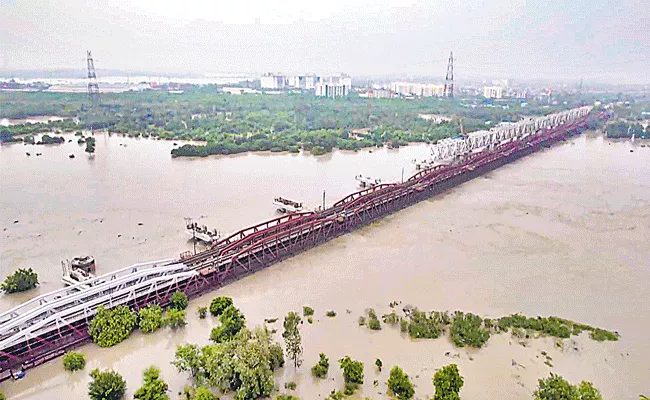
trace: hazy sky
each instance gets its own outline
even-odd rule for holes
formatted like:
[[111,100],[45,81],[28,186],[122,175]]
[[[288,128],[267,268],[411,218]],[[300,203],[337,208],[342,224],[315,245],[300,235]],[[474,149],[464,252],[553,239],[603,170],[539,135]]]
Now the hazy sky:
[[461,1],[457,0],[329,0],[325,1],[303,0],[207,0],[0,0],[0,69],[19,69],[84,68],[85,50],[90,49],[98,60],[97,67],[160,72],[257,73],[266,71],[330,73],[344,71],[357,76],[390,74],[444,76],[449,51],[454,50],[456,77],[527,78],[561,78],[636,83],[650,83],[650,9],[646,2],[631,0],[608,1],[602,0]]

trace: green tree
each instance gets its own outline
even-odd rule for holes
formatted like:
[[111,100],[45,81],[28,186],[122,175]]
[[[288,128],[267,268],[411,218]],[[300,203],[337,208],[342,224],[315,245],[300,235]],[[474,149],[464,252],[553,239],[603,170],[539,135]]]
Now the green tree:
[[584,381],[578,386],[573,385],[564,379],[559,375],[551,373],[549,378],[539,379],[537,389],[532,396],[536,400],[602,400],[601,394],[591,383]]
[[480,348],[486,343],[490,335],[488,329],[483,327],[483,319],[479,316],[470,313],[464,314],[463,312],[457,311],[454,315],[450,331],[452,342],[459,347],[463,347],[466,345],[473,347]]
[[308,306],[303,306],[303,315],[306,316],[313,316],[314,314],[314,309]]
[[362,362],[353,360],[349,356],[345,356],[345,357],[339,360],[340,365],[342,370],[345,383],[345,389],[344,391],[346,395],[350,395],[357,389],[358,385],[363,384],[364,375],[363,370],[364,366]]
[[395,366],[391,369],[389,378],[387,383],[388,387],[393,394],[397,396],[400,400],[404,400],[411,399],[414,395],[414,389],[412,384],[407,374],[398,366]]
[[582,381],[578,389],[580,400],[603,400],[602,396],[600,393],[590,382]]
[[63,357],[63,361],[64,369],[72,372],[80,370],[84,368],[86,363],[85,357],[83,354],[72,351],[66,353]]
[[245,317],[234,305],[230,305],[224,309],[219,318],[220,319],[221,325],[212,329],[210,339],[218,343],[224,342],[229,340],[237,334],[241,329],[245,327]]
[[95,138],[93,137],[87,137],[85,141],[86,144],[85,151],[86,152],[90,154],[94,153],[95,151]]
[[196,344],[186,344],[178,347],[175,353],[175,358],[172,364],[177,368],[179,372],[189,372],[193,379],[199,379],[200,374],[203,362],[202,357],[201,350]]
[[319,360],[316,365],[312,366],[311,372],[313,376],[324,379],[327,375],[329,368],[329,361],[324,353],[319,353]]
[[207,314],[207,307],[199,307],[198,310],[198,314],[200,319],[205,319]]
[[301,337],[298,325],[300,324],[301,320],[300,316],[294,312],[289,312],[284,321],[284,331],[282,335],[283,336],[288,357],[294,361],[294,367],[297,368],[301,365],[302,361],[301,357],[303,352],[303,349],[301,343]]
[[160,371],[156,366],[151,366],[143,371],[143,385],[134,393],[134,399],[143,400],[169,400],[167,393],[169,390],[168,384],[160,378]]
[[226,308],[233,305],[233,300],[229,297],[222,296],[214,298],[211,302],[209,309],[211,314],[214,316],[220,316]]
[[6,293],[12,293],[26,291],[35,288],[38,284],[38,277],[36,273],[31,268],[26,269],[19,269],[11,275],[7,276],[4,282],[0,285],[0,289]]
[[194,400],[217,400],[217,397],[207,388],[203,386],[199,387],[198,387],[194,395]]
[[185,311],[180,309],[171,308],[166,311],[162,320],[162,324],[169,327],[173,329],[177,329],[186,326],[185,315]]
[[175,291],[171,296],[169,302],[170,300],[170,307],[179,310],[184,310],[187,308],[188,304],[188,298],[186,294],[180,291]]
[[456,364],[450,364],[437,371],[433,377],[433,382],[435,390],[434,400],[459,400],[460,398],[459,393],[464,383],[462,376],[460,375]]
[[89,391],[88,393],[91,400],[120,400],[124,395],[126,388],[126,382],[118,372],[110,371],[101,372],[97,369],[94,369],[90,374],[92,381],[88,384]]
[[163,315],[163,311],[161,307],[157,305],[150,305],[139,310],[138,314],[139,318],[139,328],[142,332],[147,333],[153,332],[159,328],[162,324]]
[[101,347],[110,347],[122,341],[128,337],[136,326],[137,317],[135,313],[125,306],[119,306],[111,309],[107,309],[102,306],[99,306],[94,317],[89,326],[89,333],[93,341]]
[[6,400],[6,399],[5,395],[1,392],[0,393],[0,400]]
[[379,372],[381,372],[382,371],[383,363],[381,359],[377,358],[375,362],[375,364]]

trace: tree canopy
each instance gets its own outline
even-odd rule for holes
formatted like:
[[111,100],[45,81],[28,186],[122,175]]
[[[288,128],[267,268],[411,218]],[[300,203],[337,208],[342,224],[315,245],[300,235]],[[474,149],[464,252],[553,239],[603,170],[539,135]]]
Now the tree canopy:
[[414,395],[414,389],[412,384],[407,374],[398,366],[395,366],[391,369],[389,378],[387,383],[388,387],[393,394],[397,396],[401,400],[406,400],[411,399]]
[[103,306],[99,306],[94,317],[89,326],[89,333],[93,341],[101,347],[110,347],[128,338],[136,326],[137,318],[135,313],[125,306],[119,306],[111,309],[107,309]]
[[11,293],[20,292],[28,290],[35,288],[38,284],[38,276],[31,268],[26,269],[18,269],[12,274],[6,277],[5,281],[0,285],[0,289],[6,293]]
[[124,395],[126,388],[126,383],[120,374],[114,371],[106,371],[102,372],[95,368],[90,374],[92,381],[88,384],[89,391],[88,393],[91,400],[120,400]]
[[435,390],[434,400],[459,400],[460,398],[459,393],[463,386],[464,382],[463,378],[459,373],[458,368],[456,364],[452,364],[445,366],[436,372],[433,377],[433,382]]
[[134,399],[141,400],[169,400],[167,393],[169,390],[168,384],[160,378],[160,369],[154,366],[151,366],[143,371],[143,385],[134,393]]

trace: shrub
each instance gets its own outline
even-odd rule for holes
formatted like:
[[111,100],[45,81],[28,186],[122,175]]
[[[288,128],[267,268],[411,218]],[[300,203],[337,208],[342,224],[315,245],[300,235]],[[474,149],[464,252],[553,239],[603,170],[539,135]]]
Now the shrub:
[[407,374],[398,366],[395,366],[391,369],[389,378],[387,383],[388,387],[393,394],[397,396],[400,400],[404,400],[411,399],[414,395],[414,389],[412,384],[409,379]]
[[349,356],[345,356],[345,357],[339,360],[340,365],[343,372],[343,376],[346,383],[363,384],[364,375],[363,372],[364,367],[362,362],[353,360]]
[[283,367],[285,362],[283,350],[280,344],[274,343],[269,346],[271,369],[274,370],[279,367]]
[[376,318],[371,318],[368,323],[368,327],[372,330],[381,330],[381,326],[380,321]]
[[599,341],[603,341],[607,340],[612,341],[616,341],[618,340],[618,336],[616,334],[609,331],[598,328],[594,328],[590,333],[590,337],[594,340]]
[[207,307],[199,307],[198,310],[198,314],[200,319],[205,319],[207,315]]
[[398,323],[399,319],[395,312],[391,312],[390,314],[383,315],[383,321],[388,324],[391,325],[395,325]]
[[143,371],[143,385],[134,393],[134,399],[143,400],[170,400],[166,393],[169,391],[168,384],[160,378],[160,371],[156,366],[151,366]]
[[220,316],[226,308],[233,305],[233,300],[229,297],[221,296],[215,298],[212,300],[209,308],[210,312],[213,316]]
[[560,376],[552,373],[548,378],[538,380],[538,387],[532,396],[536,400],[603,400],[600,392],[589,383],[584,381],[577,387],[571,384]]
[[358,325],[360,326],[364,326],[366,322],[366,320],[364,316],[360,316],[358,319]]
[[202,387],[198,387],[195,393],[193,400],[217,400],[217,398],[208,388],[201,386]]
[[358,388],[359,385],[355,383],[351,382],[345,382],[344,387],[344,392],[343,392],[346,396],[350,396],[354,394],[354,393]]
[[451,338],[454,344],[459,347],[463,347],[466,345],[473,347],[480,348],[486,343],[490,335],[488,330],[483,327],[483,321],[481,317],[470,313],[466,314],[462,312],[457,311],[454,315],[451,327]]
[[375,364],[379,372],[381,372],[383,365],[383,363],[381,359],[378,358],[375,360]]
[[438,338],[442,334],[440,323],[431,316],[427,316],[425,312],[414,310],[410,317],[411,321],[408,325],[408,332],[410,337],[415,338]]
[[337,315],[335,311],[331,310],[329,310],[326,312],[326,316],[331,317],[335,317]]
[[320,358],[317,364],[312,367],[311,372],[314,377],[322,378],[324,379],[327,375],[329,368],[329,361],[325,354],[320,352],[319,356]]
[[450,364],[437,371],[433,377],[433,382],[435,390],[434,400],[459,400],[460,398],[459,393],[464,383],[463,379],[460,375],[456,364]]
[[163,316],[162,317],[163,311],[161,307],[157,305],[150,305],[150,306],[140,309],[138,314],[139,316],[139,327],[142,332],[146,333],[150,333],[156,330],[161,327]]
[[5,395],[1,392],[0,393],[0,400],[6,400],[6,399]]
[[64,369],[72,372],[80,370],[84,368],[86,363],[85,357],[83,354],[72,351],[66,353],[63,357],[63,361]]
[[100,372],[98,369],[94,369],[90,374],[92,381],[88,384],[89,391],[88,393],[91,400],[120,400],[124,395],[126,388],[126,383],[121,375],[113,371]]
[[89,333],[93,341],[101,347],[110,347],[122,341],[128,337],[136,326],[137,317],[135,313],[125,306],[121,306],[111,309],[107,309],[102,306],[99,306],[94,317],[89,326]]
[[35,288],[38,284],[38,277],[36,273],[31,268],[26,269],[19,269],[11,275],[7,276],[4,282],[0,285],[0,289],[6,293],[13,293],[26,291]]
[[308,306],[303,306],[303,316],[313,316],[314,314],[314,309]]
[[170,307],[174,309],[180,310],[184,310],[187,308],[188,304],[188,298],[184,293],[180,291],[175,291],[170,298]]
[[291,395],[283,394],[276,397],[276,400],[300,400],[300,399]]
[[221,325],[212,329],[210,339],[218,343],[229,341],[233,337],[245,326],[245,317],[238,309],[231,304],[221,313],[220,318]]
[[407,320],[402,318],[400,318],[400,330],[403,334],[404,333],[408,331],[408,325],[409,325]]
[[284,388],[291,390],[295,390],[297,388],[297,384],[293,381],[289,381],[291,382],[286,382],[284,386],[286,387]]
[[185,311],[180,309],[171,308],[166,311],[164,316],[162,320],[162,324],[169,327],[173,329],[177,329],[186,326],[185,315]]

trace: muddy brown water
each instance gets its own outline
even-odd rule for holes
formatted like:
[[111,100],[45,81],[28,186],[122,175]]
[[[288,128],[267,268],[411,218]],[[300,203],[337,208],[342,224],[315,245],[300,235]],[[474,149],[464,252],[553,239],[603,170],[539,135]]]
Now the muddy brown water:
[[[54,399],[87,398],[88,371],[94,367],[116,369],[126,378],[130,397],[141,384],[141,370],[151,364],[159,365],[175,396],[189,381],[169,364],[177,345],[188,342],[205,344],[215,320],[198,320],[195,310],[216,295],[231,295],[251,326],[310,304],[316,311],[314,323],[302,325],[305,364],[297,371],[290,365],[277,373],[278,387],[291,380],[299,383],[295,394],[304,399],[324,398],[333,389],[343,388],[337,359],[347,355],[365,362],[365,382],[359,397],[385,398],[389,367],[399,364],[413,378],[419,399],[434,395],[431,379],[435,369],[455,361],[466,380],[461,395],[467,399],[530,399],[538,378],[555,371],[574,383],[588,379],[609,399],[636,399],[650,389],[650,300],[646,294],[650,279],[650,147],[640,148],[641,142],[611,142],[592,132],[535,154],[384,219],[231,284],[189,304],[188,327],[177,332],[162,330],[146,336],[137,332],[125,342],[106,350],[90,344],[81,348],[89,360],[85,371],[73,374],[63,372],[60,358],[28,372],[24,380],[1,383],[0,389],[12,399]],[[0,307],[6,309],[28,298],[60,287],[60,259],[81,254],[95,255],[100,274],[138,262],[174,256],[191,248],[184,235],[183,216],[202,217],[199,221],[226,233],[275,215],[270,201],[277,194],[320,206],[324,189],[328,205],[355,189],[354,175],[361,173],[395,181],[413,172],[410,160],[426,155],[425,146],[357,153],[339,152],[324,156],[253,154],[202,159],[169,159],[170,142],[97,136],[97,155],[89,159],[75,141],[58,146],[0,146],[0,177],[2,208],[0,215],[0,267],[3,276],[19,267],[33,266],[41,278],[41,287],[26,294],[0,296]],[[619,342],[594,342],[585,335],[564,342],[562,350],[549,338],[521,342],[507,334],[493,336],[482,350],[455,349],[447,339],[411,341],[389,326],[375,333],[357,325],[357,319],[368,306],[383,314],[394,299],[427,310],[462,310],[492,317],[517,312],[533,315],[555,315],[620,332]],[[323,351],[331,358],[328,380],[314,380],[308,371]],[[383,359],[384,372],[375,372],[374,358]],[[553,368],[544,364],[543,350],[551,356]],[[334,319],[324,316],[329,308],[339,313]]]

